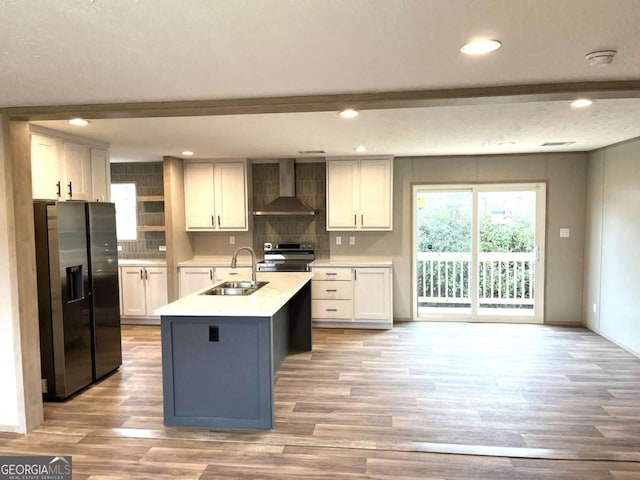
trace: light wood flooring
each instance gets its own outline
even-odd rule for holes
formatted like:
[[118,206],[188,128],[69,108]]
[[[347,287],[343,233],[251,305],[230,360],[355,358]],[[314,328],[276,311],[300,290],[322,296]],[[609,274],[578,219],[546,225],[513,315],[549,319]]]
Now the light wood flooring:
[[328,479],[343,478],[473,480],[483,479],[640,480],[640,360],[586,329],[526,325],[427,323],[396,324],[392,331],[314,330],[314,351],[290,354],[278,372],[275,391],[277,428],[269,432],[236,432],[164,427],[162,419],[162,396],[159,326],[125,326],[123,332],[124,363],[119,372],[64,404],[45,404],[45,423],[28,435],[0,434],[0,455],[24,454],[73,455],[74,479],[161,478],[208,479]]

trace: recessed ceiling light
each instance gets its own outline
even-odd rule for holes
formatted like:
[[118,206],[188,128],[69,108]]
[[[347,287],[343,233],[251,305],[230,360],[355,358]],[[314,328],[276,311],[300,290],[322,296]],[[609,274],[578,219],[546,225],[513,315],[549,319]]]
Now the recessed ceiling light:
[[357,146],[359,147],[355,147],[354,150],[355,151],[359,153],[366,152],[367,150],[367,148],[363,146]]
[[352,109],[346,109],[338,113],[343,118],[354,118],[358,116],[359,114],[360,113],[356,110]]
[[189,150],[186,150],[181,152],[181,154],[184,156],[190,156],[194,155],[194,152]]
[[88,125],[89,121],[86,120],[81,118],[75,118],[68,121],[69,124],[75,126],[84,126]]
[[476,40],[463,45],[460,49],[461,52],[468,55],[480,55],[488,53],[499,49],[502,45],[500,41],[489,39],[485,39],[481,40]]
[[593,101],[589,99],[583,98],[575,100],[571,103],[571,107],[576,108],[583,108],[592,105]]
[[602,50],[589,53],[585,55],[585,59],[590,65],[595,66],[605,66],[611,64],[617,52],[614,50]]
[[548,147],[567,146],[570,145],[577,143],[574,141],[566,141],[562,142],[545,142],[539,146]]

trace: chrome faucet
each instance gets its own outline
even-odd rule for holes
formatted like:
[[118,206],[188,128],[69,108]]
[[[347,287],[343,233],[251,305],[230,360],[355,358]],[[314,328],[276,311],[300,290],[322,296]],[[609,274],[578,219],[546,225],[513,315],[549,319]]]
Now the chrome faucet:
[[251,254],[252,260],[252,285],[256,285],[256,255],[253,249],[247,246],[244,246],[237,249],[233,254],[230,267],[232,268],[236,268],[237,262],[237,256],[239,252],[243,250],[247,250]]

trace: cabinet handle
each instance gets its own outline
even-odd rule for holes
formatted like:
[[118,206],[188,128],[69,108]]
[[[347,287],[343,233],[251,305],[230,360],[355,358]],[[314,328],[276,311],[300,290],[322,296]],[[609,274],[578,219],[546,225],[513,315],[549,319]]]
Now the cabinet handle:
[[61,196],[61,181],[58,181],[56,184],[56,193],[58,198],[62,197]]
[[361,226],[364,226],[364,216],[365,215],[361,214]]
[[329,276],[333,276],[337,275],[337,272],[326,272],[326,275]]
[[212,226],[216,227],[215,226],[215,219],[214,215],[211,215],[211,222]]
[[210,280],[213,280],[213,271],[211,268],[209,272],[210,276]]
[[69,197],[71,200],[72,196],[72,183],[71,180],[68,184],[68,191]]
[[337,309],[335,308],[330,308],[332,309],[327,308],[326,311],[329,312],[337,312]]
[[357,226],[357,214],[354,214],[354,226]]
[[229,272],[228,275],[231,276],[238,275],[238,272]]
[[218,227],[221,227],[221,224],[220,217],[218,214]]
[[354,280],[357,280],[357,270],[354,269]]
[[329,292],[337,292],[337,289],[327,289],[324,291]]
[[143,270],[141,268],[140,271],[140,276],[141,280],[144,280],[143,274]]

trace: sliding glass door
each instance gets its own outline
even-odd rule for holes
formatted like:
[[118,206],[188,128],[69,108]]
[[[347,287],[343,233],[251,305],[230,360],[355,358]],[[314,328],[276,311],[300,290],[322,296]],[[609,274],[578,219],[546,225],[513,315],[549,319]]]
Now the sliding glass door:
[[414,317],[437,320],[507,321],[539,323],[543,321],[544,238],[545,184],[500,184],[465,186],[460,185],[438,186],[414,185]]

